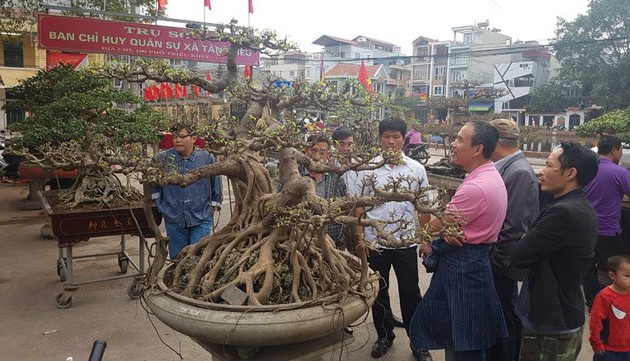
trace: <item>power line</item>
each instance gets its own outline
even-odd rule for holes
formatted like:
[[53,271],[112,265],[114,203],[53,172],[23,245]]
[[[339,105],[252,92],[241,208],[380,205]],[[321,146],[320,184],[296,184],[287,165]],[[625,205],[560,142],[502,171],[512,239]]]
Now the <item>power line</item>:
[[[518,54],[530,50],[550,50],[550,48],[564,48],[581,47],[587,45],[614,42],[617,41],[626,41],[630,40],[630,36],[624,36],[615,38],[601,39],[589,39],[577,41],[554,42],[547,44],[534,44],[528,45],[518,44],[510,46],[506,46],[480,49],[474,49],[463,51],[451,51],[444,54],[408,55],[400,55],[381,57],[364,57],[348,59],[324,59],[324,63],[356,62],[361,61],[382,61],[411,60],[423,58],[453,58],[458,56],[467,55],[471,57]],[[275,56],[264,59],[277,60],[292,60],[299,63],[314,62],[320,63],[321,59],[298,59],[291,57],[279,56]]]

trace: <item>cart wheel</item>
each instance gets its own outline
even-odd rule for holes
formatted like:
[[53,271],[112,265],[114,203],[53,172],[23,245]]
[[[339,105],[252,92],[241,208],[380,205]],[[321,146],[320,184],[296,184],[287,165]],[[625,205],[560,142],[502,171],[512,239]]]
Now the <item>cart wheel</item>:
[[129,298],[134,299],[140,298],[143,293],[145,289],[145,287],[143,283],[136,281],[135,281],[128,287],[127,292]]
[[63,309],[67,309],[71,307],[73,301],[72,296],[68,297],[67,300],[63,301],[64,292],[59,292],[55,297],[55,301],[57,308]]
[[126,257],[126,256],[119,254],[118,257],[118,263],[121,273],[126,274],[128,269],[129,263],[129,261]]
[[[65,269],[62,265],[62,261],[58,259],[57,262],[57,273],[61,282],[65,282],[66,278],[66,273]],[[66,260],[64,258],[63,263],[66,267],[67,265]]]
[[47,238],[52,239],[53,237],[52,231],[50,225],[46,224],[44,224],[40,229],[40,233],[43,237]]

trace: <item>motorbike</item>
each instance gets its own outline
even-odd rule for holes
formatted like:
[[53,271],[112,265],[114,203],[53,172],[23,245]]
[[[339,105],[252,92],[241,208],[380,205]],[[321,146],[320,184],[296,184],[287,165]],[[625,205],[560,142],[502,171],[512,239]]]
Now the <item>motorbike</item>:
[[430,158],[430,156],[427,150],[428,148],[428,143],[421,143],[419,144],[406,144],[403,148],[403,152],[409,157],[415,160],[424,165],[426,164]]
[[8,163],[5,162],[3,157],[2,154],[4,152],[5,148],[5,143],[4,141],[0,139],[0,177],[1,179],[4,175],[4,174],[3,170],[8,166]]

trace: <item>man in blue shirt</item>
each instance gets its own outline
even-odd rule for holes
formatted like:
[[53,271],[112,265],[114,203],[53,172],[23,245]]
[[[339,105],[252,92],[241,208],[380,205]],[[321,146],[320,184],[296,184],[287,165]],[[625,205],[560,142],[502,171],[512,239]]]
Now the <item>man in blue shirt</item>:
[[[198,242],[201,237],[209,235],[212,227],[212,218],[213,208],[220,208],[222,200],[222,182],[220,176],[214,176],[209,179],[202,179],[184,188],[177,185],[170,185],[154,188],[152,197],[157,200],[158,207],[165,221],[166,232],[169,238],[168,250],[170,259],[175,259],[185,246]],[[185,174],[194,169],[215,163],[214,157],[206,151],[195,147],[196,135],[190,125],[178,124],[171,129],[173,135],[174,147],[156,155],[155,160],[166,173],[176,172],[180,174]]]

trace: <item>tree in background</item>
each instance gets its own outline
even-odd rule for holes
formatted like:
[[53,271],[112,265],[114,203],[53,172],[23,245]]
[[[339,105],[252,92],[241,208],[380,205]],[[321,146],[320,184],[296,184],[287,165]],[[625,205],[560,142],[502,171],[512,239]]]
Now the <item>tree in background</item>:
[[[0,0],[0,34],[12,34],[30,30],[37,21],[37,15],[44,12],[42,1],[36,0]],[[129,21],[139,22],[137,18],[129,18],[124,16],[125,13],[135,13],[141,15],[155,15],[156,9],[156,1],[152,0],[136,0],[132,1],[124,0],[79,0],[71,2],[74,7],[85,9],[99,10],[120,13],[121,15],[117,17],[109,17],[114,20]],[[64,12],[64,15],[81,16],[85,16],[82,12],[79,11],[75,12]]]
[[[601,105],[608,109],[622,109],[630,106],[630,1],[624,0],[591,0],[587,14],[579,15],[572,23],[559,18],[557,25],[555,43],[556,56],[562,64],[558,84],[578,84],[582,87],[579,96],[586,97],[588,103]],[[562,97],[555,88],[556,97]],[[550,90],[549,88],[540,90],[544,92]]]

